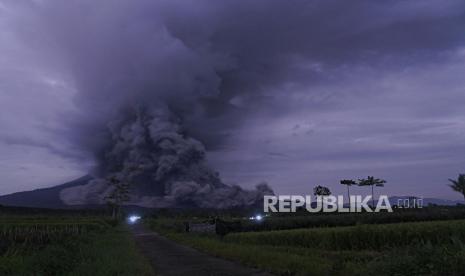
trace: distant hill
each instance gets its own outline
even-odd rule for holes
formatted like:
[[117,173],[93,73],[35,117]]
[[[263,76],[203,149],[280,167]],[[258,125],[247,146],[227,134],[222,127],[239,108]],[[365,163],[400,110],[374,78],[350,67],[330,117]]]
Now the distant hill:
[[[433,198],[423,198],[423,206],[425,207],[431,204],[435,205],[448,206],[454,206],[460,204],[465,204],[464,200],[452,200]],[[412,196],[393,196],[388,198],[391,205],[397,205],[399,201],[399,200],[403,200],[408,199],[414,197]]]
[[[61,200],[59,194],[62,189],[87,184],[88,181],[92,179],[92,177],[88,175],[77,179],[63,184],[48,188],[37,189],[31,191],[19,192],[7,195],[0,196],[0,205],[11,206],[31,207],[36,208],[51,208],[55,209],[62,208],[70,208],[71,206],[64,204]],[[74,205],[73,208],[77,208]]]
[[[63,189],[87,184],[92,178],[91,176],[87,175],[77,179],[63,184],[48,188],[37,189],[31,191],[19,192],[7,195],[0,196],[0,205],[37,208],[66,209],[93,208],[98,208],[98,205],[87,206],[77,205],[72,206],[64,204],[60,198],[60,191]],[[452,200],[433,198],[423,198],[423,206],[425,207],[431,204],[447,206],[454,206],[460,204],[465,204],[464,200]],[[397,205],[398,201],[401,200],[411,198],[411,196],[393,196],[389,198],[391,205]],[[141,207],[133,206],[136,211],[139,208],[146,209]]]

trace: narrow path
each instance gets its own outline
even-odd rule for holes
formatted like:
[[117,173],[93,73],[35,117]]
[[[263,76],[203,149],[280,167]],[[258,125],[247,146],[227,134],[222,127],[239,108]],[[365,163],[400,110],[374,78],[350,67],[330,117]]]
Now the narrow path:
[[175,275],[180,276],[184,275],[203,276],[270,276],[270,274],[253,269],[244,267],[236,263],[211,256],[200,252],[194,249],[174,242],[158,234],[147,229],[140,223],[129,226],[134,236],[137,246],[150,262],[156,270],[158,275],[165,276]]

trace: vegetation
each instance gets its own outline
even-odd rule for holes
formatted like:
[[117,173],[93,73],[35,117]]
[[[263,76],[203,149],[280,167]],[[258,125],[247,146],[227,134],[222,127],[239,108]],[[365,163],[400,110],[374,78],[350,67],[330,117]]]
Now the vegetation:
[[329,227],[346,226],[352,226],[362,224],[380,224],[408,222],[431,221],[465,219],[465,208],[461,207],[428,207],[419,209],[397,209],[392,213],[378,213],[374,215],[371,213],[321,214],[307,215],[302,214],[293,216],[280,216],[268,217],[260,223],[256,223],[251,221],[242,220],[242,231],[261,231],[280,230],[302,228]]
[[423,244],[429,242],[434,245],[450,242],[452,237],[465,241],[465,220],[458,220],[456,221],[418,222],[411,223],[368,225],[361,225],[345,227],[322,228],[310,229],[302,229],[275,231],[239,233],[232,233],[226,236],[224,240],[241,244],[263,244],[277,246],[308,247],[322,249],[345,250],[380,250],[384,248]]
[[102,217],[76,217],[70,216],[48,217],[38,216],[3,216],[0,220],[0,275],[106,275],[153,275],[150,265],[139,255],[127,230],[120,226],[114,228]]
[[281,275],[463,275],[463,263],[465,259],[465,220],[390,224],[382,225],[361,225],[345,227],[238,233],[229,234],[222,238],[212,235],[185,233],[170,231],[167,227],[160,228],[158,221],[148,221],[151,227],[177,241],[221,257],[234,260],[249,266],[256,267]]
[[356,183],[357,182],[351,179],[343,179],[345,180],[341,180],[340,183],[342,185],[346,185],[347,187],[347,192],[349,203],[350,205],[350,186],[358,184]]
[[[452,207],[439,206],[435,207],[427,207],[415,209],[394,209],[393,213],[384,212],[374,215],[371,213],[310,213],[303,211],[297,213],[273,214],[258,222],[237,216],[233,217],[229,217],[225,215],[220,216],[230,222],[235,222],[240,225],[232,232],[267,231],[306,228],[352,226],[363,224],[385,224],[405,222],[433,221],[442,220],[454,220],[465,219],[465,208],[462,206]],[[158,228],[163,228],[167,231],[181,232],[185,231],[185,222],[206,222],[211,216],[203,217],[199,215],[187,217],[188,216],[175,216],[171,214],[168,216],[157,216],[155,220]]]
[[386,180],[375,178],[373,176],[369,176],[365,179],[359,179],[359,181],[358,185],[361,186],[371,186],[372,203],[372,207],[374,207],[375,206],[374,201],[374,186],[380,187],[384,187],[384,185],[386,182]]
[[451,179],[449,179],[449,182],[453,183],[448,185],[455,191],[461,193],[464,197],[465,199],[465,174],[459,174],[457,180]]
[[129,191],[130,185],[128,182],[120,180],[120,179],[112,175],[107,181],[109,185],[113,188],[109,195],[106,198],[107,203],[112,210],[112,218],[116,220],[120,217],[120,212],[122,204],[129,201]]
[[329,188],[328,187],[317,185],[319,186],[314,187],[313,192],[315,196],[327,196],[331,195],[331,192]]

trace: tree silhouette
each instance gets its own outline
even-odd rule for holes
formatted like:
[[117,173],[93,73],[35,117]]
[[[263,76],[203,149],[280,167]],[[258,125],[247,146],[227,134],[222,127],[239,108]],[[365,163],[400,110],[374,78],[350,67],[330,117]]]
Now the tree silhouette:
[[109,185],[113,187],[112,191],[109,194],[106,198],[107,203],[112,209],[112,218],[117,219],[120,214],[121,205],[125,202],[129,201],[130,197],[129,196],[129,191],[130,185],[127,181],[122,181],[114,176],[112,176],[107,179]]
[[461,193],[464,197],[465,199],[465,174],[459,174],[457,180],[451,179],[447,179],[453,184],[449,184],[449,188],[450,187],[455,191]]
[[358,184],[356,183],[357,182],[351,179],[344,179],[340,181],[341,186],[342,185],[346,185],[347,187],[347,191],[349,203],[349,206],[351,202],[350,201],[350,186]]
[[373,176],[369,176],[365,179],[359,179],[359,181],[358,185],[361,186],[371,186],[372,193],[371,191],[372,197],[372,207],[374,207],[374,186],[380,187],[384,187],[384,185],[386,182],[386,181],[382,179],[374,178]]
[[327,196],[331,195],[331,192],[329,188],[323,186],[317,185],[319,186],[314,187],[313,192],[315,196]]

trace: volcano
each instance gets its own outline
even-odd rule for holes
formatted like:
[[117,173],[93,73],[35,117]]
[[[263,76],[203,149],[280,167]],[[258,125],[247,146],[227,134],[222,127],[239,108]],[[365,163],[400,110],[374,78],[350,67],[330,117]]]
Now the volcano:
[[48,208],[57,209],[68,208],[72,207],[63,202],[60,197],[60,193],[63,189],[80,186],[87,184],[93,177],[86,175],[75,180],[59,185],[47,188],[38,189],[30,191],[19,192],[6,195],[0,196],[0,205],[12,206],[16,206],[36,208]]
[[105,205],[117,187],[111,184],[112,179],[127,186],[127,198],[123,204],[150,208],[195,208],[218,209],[245,208],[259,205],[263,200],[263,196],[274,194],[271,188],[265,183],[258,184],[254,190],[247,190],[235,185],[231,186],[223,183],[218,173],[209,166],[204,145],[198,140],[185,133],[177,117],[166,108],[135,108],[108,124],[105,131],[103,147],[97,151],[96,158],[99,164],[93,176],[86,176],[70,182],[50,188],[18,193],[0,197],[0,204],[20,206],[56,208]]

